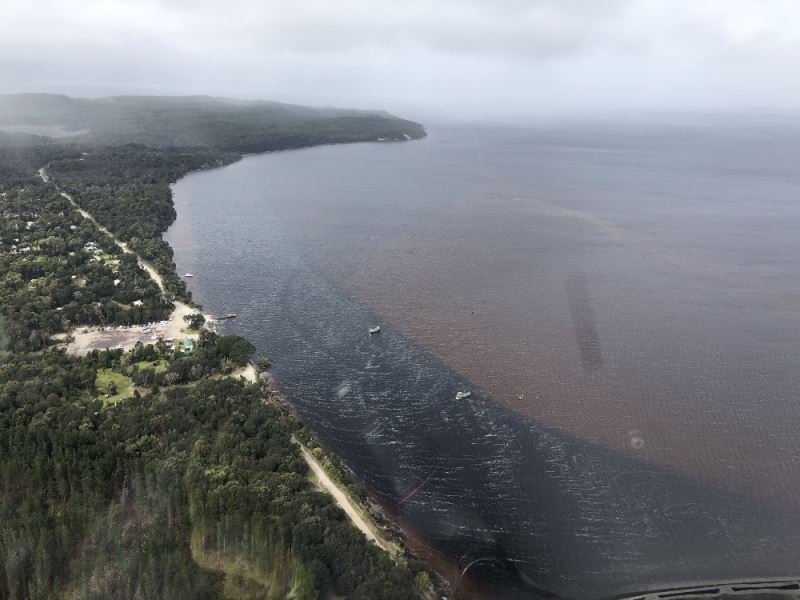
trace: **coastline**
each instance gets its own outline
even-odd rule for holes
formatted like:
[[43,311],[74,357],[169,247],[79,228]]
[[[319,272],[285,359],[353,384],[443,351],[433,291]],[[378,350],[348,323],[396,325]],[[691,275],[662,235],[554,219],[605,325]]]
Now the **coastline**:
[[[371,509],[351,488],[355,485],[352,472],[346,466],[341,473],[332,472],[330,465],[343,465],[338,457],[320,446],[305,433],[305,426],[289,402],[281,396],[275,378],[266,370],[260,372],[251,361],[247,366],[230,373],[227,377],[243,380],[248,384],[257,385],[262,390],[264,402],[270,402],[282,411],[287,412],[297,424],[297,437],[292,437],[309,469],[309,477],[321,492],[328,494],[343,511],[353,526],[364,534],[368,542],[373,543],[389,555],[394,562],[409,567],[410,560],[418,560],[404,543],[402,538],[381,525],[376,518],[375,509]],[[138,342],[150,344],[151,327],[159,333],[171,337],[183,336],[197,339],[199,331],[189,331],[182,317],[193,314],[204,314],[202,306],[192,301],[191,305],[173,298],[174,308],[168,322],[132,326],[123,328],[79,327],[58,336],[59,344],[70,354],[82,357],[93,350],[117,347],[129,352]],[[70,194],[62,191],[49,175],[46,166],[36,172],[45,184],[52,184],[80,215],[110,239],[125,253],[135,256],[139,265],[166,297],[167,291],[161,274],[107,228],[100,224],[93,215],[77,203]],[[444,586],[441,581],[434,582],[428,574],[434,571],[427,569],[418,570],[416,581],[420,597],[430,600],[444,596]],[[378,517],[382,521],[392,522],[382,512]],[[204,327],[214,329],[214,322],[209,320]],[[172,183],[169,194],[172,199]],[[172,270],[177,274],[175,265]]]
[[[448,597],[452,581],[452,567],[442,559],[433,562],[428,559],[435,556],[435,551],[419,552],[427,547],[424,542],[412,543],[413,534],[399,524],[373,496],[363,488],[353,489],[360,484],[350,468],[340,460],[338,456],[319,443],[316,435],[300,418],[296,410],[282,393],[275,377],[269,370],[259,372],[257,376],[265,392],[265,400],[290,414],[301,426],[293,440],[299,446],[302,455],[322,492],[332,496],[354,525],[365,534],[367,538],[385,551],[395,562],[406,565],[411,561],[422,561],[434,576],[423,583],[420,590],[421,596],[426,600]],[[352,511],[346,509],[340,499],[351,505]],[[317,467],[325,474],[326,478],[319,478]],[[335,469],[339,467],[338,473],[325,466],[323,461]],[[358,520],[364,524],[359,526]]]
[[[426,600],[447,597],[453,580],[443,574],[442,564],[433,569],[430,561],[418,552],[424,544],[408,544],[407,535],[414,536],[392,518],[378,501],[367,492],[365,497],[351,489],[357,485],[361,485],[351,469],[344,464],[339,457],[318,442],[318,438],[302,419],[291,403],[281,392],[277,380],[268,369],[260,371],[251,362],[247,367],[230,375],[260,386],[264,394],[264,400],[287,412],[299,425],[298,432],[303,439],[294,438],[309,469],[309,474],[321,492],[328,494],[345,513],[350,521],[366,538],[384,551],[396,562],[407,566],[410,561],[423,562],[427,568],[419,573],[427,576],[421,581],[417,580],[420,596]],[[222,168],[236,163],[245,158],[304,148],[292,148],[285,150],[272,150],[267,152],[242,154],[232,162],[210,168]],[[332,473],[321,461],[341,466],[340,473]],[[174,207],[174,188],[176,181],[169,185],[171,199]],[[196,172],[211,170],[204,168],[186,172],[180,179]],[[192,302],[202,314],[202,305]],[[339,145],[341,141],[323,145]],[[417,138],[396,141],[412,141]],[[367,141],[350,143],[372,143]],[[178,267],[173,264],[176,274]],[[320,454],[319,460],[314,454]]]

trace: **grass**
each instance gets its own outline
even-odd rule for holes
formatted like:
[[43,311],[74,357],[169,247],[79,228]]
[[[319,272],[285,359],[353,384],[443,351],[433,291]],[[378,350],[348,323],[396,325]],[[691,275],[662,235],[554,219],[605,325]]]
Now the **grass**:
[[166,359],[161,359],[157,361],[143,361],[135,363],[134,364],[135,367],[140,370],[150,368],[154,369],[156,373],[160,373],[166,371],[168,366]]
[[99,258],[102,263],[113,270],[118,267],[120,262],[119,258],[113,255],[106,254],[102,254]]
[[290,553],[279,547],[272,548],[271,559],[267,567],[249,559],[247,552],[233,546],[226,551],[216,548],[206,548],[200,528],[195,526],[192,531],[190,545],[192,557],[200,567],[224,575],[223,597],[244,600],[267,598],[292,597],[293,595],[289,589],[297,581],[298,564],[291,558]]
[[[121,374],[114,372],[110,369],[98,369],[95,384],[101,400],[107,404],[112,404],[122,399],[132,397],[134,388],[132,379]],[[108,386],[112,381],[116,387],[118,393],[104,397],[108,392]]]

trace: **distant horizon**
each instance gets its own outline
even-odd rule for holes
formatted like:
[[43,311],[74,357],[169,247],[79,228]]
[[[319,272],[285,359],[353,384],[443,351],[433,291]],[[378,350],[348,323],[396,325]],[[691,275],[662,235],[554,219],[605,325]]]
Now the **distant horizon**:
[[223,6],[210,0],[155,0],[143,4],[134,0],[65,0],[57,3],[40,0],[6,0],[1,23],[0,92],[57,90],[80,97],[139,94],[231,96],[244,99],[266,97],[293,104],[381,109],[423,119],[525,121],[622,111],[794,111],[800,104],[800,80],[793,76],[800,51],[800,4],[786,0],[654,0],[443,0],[437,3],[348,0],[343,3],[300,0],[289,5],[272,0],[230,0]]
[[[96,100],[120,98],[201,98],[213,100],[254,103],[266,103],[326,110],[345,110],[384,113],[418,122],[424,125],[459,126],[503,126],[530,127],[582,123],[593,123],[659,125],[692,125],[696,119],[709,119],[700,124],[713,124],[740,117],[757,120],[796,120],[800,126],[800,109],[764,106],[729,108],[639,109],[610,109],[534,115],[510,115],[503,117],[496,115],[477,116],[470,118],[450,116],[432,111],[424,112],[391,110],[380,106],[351,106],[329,103],[311,104],[264,96],[243,97],[225,93],[218,94],[202,93],[155,93],[143,92],[113,93],[90,95],[80,95],[62,91],[44,91],[22,89],[18,91],[0,92],[0,97],[22,96],[31,95],[64,97],[76,100]],[[0,114],[0,126],[3,118]]]

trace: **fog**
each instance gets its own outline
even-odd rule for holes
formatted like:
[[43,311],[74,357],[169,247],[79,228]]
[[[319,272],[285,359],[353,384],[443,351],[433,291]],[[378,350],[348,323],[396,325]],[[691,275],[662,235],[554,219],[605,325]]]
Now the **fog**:
[[795,76],[800,49],[800,3],[792,0],[342,0],[296,0],[290,3],[273,0],[3,0],[0,10],[0,92],[45,91],[84,96],[123,94],[205,94],[389,110],[414,118],[441,117],[508,120],[567,114],[594,114],[606,111],[718,110],[793,110],[800,100],[800,78]]

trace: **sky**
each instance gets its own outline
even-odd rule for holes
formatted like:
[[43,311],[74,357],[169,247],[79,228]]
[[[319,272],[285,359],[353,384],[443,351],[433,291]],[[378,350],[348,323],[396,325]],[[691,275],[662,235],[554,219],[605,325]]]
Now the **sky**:
[[316,105],[386,109],[404,116],[508,120],[567,114],[589,115],[606,112],[705,110],[794,111],[800,103],[800,2],[793,0],[150,0],[1,0],[0,5],[0,93],[43,91],[90,97],[120,94],[196,94],[267,99]]

